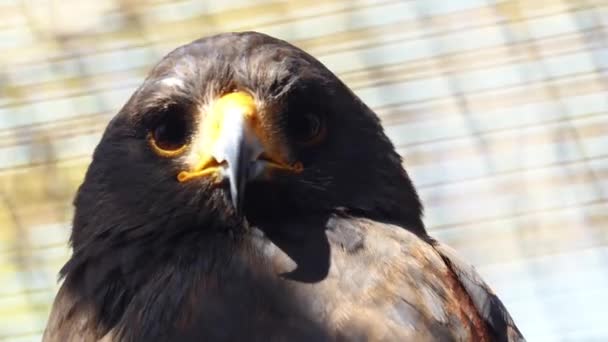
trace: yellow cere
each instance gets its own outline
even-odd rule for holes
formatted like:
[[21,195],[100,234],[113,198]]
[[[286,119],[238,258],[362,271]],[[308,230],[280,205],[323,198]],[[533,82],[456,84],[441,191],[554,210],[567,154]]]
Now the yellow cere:
[[255,120],[257,110],[254,98],[246,92],[239,91],[237,92],[229,93],[219,98],[214,104],[203,121],[203,125],[201,135],[201,141],[196,148],[196,153],[198,153],[199,161],[192,171],[183,171],[178,174],[178,182],[185,182],[191,179],[203,176],[209,176],[213,175],[218,176],[219,166],[217,162],[212,156],[212,152],[215,144],[222,134],[224,116],[228,113],[236,111],[250,120]]
[[237,110],[247,117],[254,117],[257,110],[256,106],[255,101],[251,95],[245,92],[241,91],[229,93],[223,96],[215,103],[214,110],[215,113],[225,113],[233,110]]
[[281,157],[283,155],[280,144],[273,144],[270,138],[261,123],[254,98],[248,93],[241,91],[229,93],[221,97],[214,103],[209,111],[203,119],[201,131],[199,135],[200,140],[193,145],[194,151],[197,155],[197,164],[190,170],[180,172],[177,177],[179,182],[185,182],[195,178],[204,177],[214,177],[216,182],[221,182],[221,167],[218,162],[212,155],[215,145],[221,137],[222,131],[227,128],[222,127],[226,115],[234,114],[241,115],[245,118],[246,124],[251,125],[264,147],[268,170],[267,171],[270,175],[272,169],[280,169],[298,173],[302,171],[303,167],[301,161],[291,165],[284,162]]

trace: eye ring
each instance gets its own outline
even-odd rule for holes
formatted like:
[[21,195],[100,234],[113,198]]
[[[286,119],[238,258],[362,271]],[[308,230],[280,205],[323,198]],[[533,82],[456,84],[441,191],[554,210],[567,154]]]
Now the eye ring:
[[186,150],[187,146],[188,145],[183,145],[177,149],[175,150],[167,150],[160,147],[157,143],[153,136],[152,132],[150,132],[149,131],[147,140],[151,148],[155,153],[161,157],[167,158],[171,158],[179,156]]
[[176,157],[184,153],[188,146],[188,134],[187,123],[185,118],[174,115],[170,117],[168,116],[154,126],[147,134],[147,140],[152,150],[159,156],[167,158]]

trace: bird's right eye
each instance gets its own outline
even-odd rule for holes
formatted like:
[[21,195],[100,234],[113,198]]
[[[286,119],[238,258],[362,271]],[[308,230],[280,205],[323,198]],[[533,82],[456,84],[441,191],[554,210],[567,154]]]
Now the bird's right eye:
[[154,152],[160,156],[165,157],[173,157],[181,155],[186,149],[188,142],[188,123],[185,117],[182,115],[172,114],[174,115],[167,115],[152,127],[148,135],[148,140]]

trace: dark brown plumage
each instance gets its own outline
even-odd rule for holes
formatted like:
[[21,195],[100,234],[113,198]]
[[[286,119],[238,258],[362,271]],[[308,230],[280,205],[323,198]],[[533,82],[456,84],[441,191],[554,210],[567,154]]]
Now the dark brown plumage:
[[511,341],[524,340],[504,307],[470,265],[458,259],[453,252],[428,236],[421,219],[421,203],[396,151],[384,133],[376,115],[316,59],[285,42],[255,32],[223,34],[195,41],[167,55],[107,127],[75,201],[76,211],[71,239],[74,253],[61,272],[64,282],[53,306],[44,341],[245,341],[368,341],[447,340]]

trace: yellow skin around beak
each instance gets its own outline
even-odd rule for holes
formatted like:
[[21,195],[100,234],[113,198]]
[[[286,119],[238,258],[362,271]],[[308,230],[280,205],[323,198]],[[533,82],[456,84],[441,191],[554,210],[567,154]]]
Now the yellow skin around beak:
[[192,169],[181,171],[178,175],[178,181],[183,182],[202,177],[212,177],[216,183],[220,183],[223,179],[228,178],[235,207],[239,207],[239,200],[243,196],[245,184],[250,180],[266,174],[274,169],[296,173],[302,172],[302,165],[299,161],[291,165],[286,160],[285,148],[279,139],[273,139],[268,133],[264,126],[254,99],[249,93],[238,91],[221,96],[211,107],[210,111],[203,114],[202,124],[192,143],[191,160],[196,160],[191,165]]
[[190,171],[181,171],[178,175],[178,182],[184,182],[196,178],[207,176],[213,176],[218,182],[221,181],[222,168],[221,161],[216,159],[213,153],[218,143],[223,137],[223,130],[242,129],[239,127],[226,127],[225,122],[228,117],[241,116],[244,120],[244,124],[255,126],[256,115],[257,110],[253,97],[245,92],[234,92],[223,96],[216,101],[210,111],[203,119],[201,131],[197,135],[198,139],[193,142],[194,153],[196,154],[198,162]]

